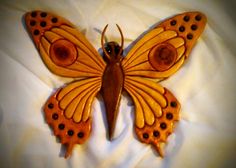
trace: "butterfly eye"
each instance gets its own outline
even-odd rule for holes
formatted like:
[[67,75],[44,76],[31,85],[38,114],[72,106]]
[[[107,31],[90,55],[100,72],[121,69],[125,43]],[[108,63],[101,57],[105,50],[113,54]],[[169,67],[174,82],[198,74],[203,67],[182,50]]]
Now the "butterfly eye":
[[[115,48],[115,54],[118,55],[119,54],[120,50],[121,49],[119,45],[116,45]],[[121,53],[122,55],[123,50]]]
[[107,53],[111,54],[112,51],[111,46],[107,45],[105,48],[105,49],[107,52]]

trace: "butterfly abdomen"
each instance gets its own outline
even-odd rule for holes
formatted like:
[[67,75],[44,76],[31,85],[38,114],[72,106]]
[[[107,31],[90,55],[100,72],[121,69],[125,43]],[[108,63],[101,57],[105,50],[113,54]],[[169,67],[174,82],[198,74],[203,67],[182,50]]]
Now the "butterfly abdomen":
[[107,66],[104,72],[103,76],[102,89],[101,88],[103,98],[104,100],[106,111],[107,123],[108,125],[109,139],[112,139],[116,123],[116,119],[118,114],[119,103],[120,101],[123,84],[124,80],[123,71],[119,62],[110,62]]

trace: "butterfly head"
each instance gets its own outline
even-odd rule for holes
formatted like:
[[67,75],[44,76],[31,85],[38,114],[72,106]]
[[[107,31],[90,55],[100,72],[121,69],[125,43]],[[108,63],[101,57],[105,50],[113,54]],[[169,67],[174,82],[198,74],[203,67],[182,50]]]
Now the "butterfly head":
[[[123,50],[120,45],[116,42],[112,41],[113,42],[107,42],[105,45],[105,49],[107,53],[108,55],[109,53],[110,58],[114,60],[118,59],[123,56],[121,56],[123,52]],[[105,56],[105,51],[104,54]],[[121,50],[121,54],[120,52]]]
[[121,44],[120,46],[117,42],[111,41],[113,42],[108,42],[104,44],[104,40],[105,32],[108,26],[107,24],[102,33],[101,41],[102,47],[102,48],[104,55],[105,58],[103,58],[107,61],[120,61],[122,58],[123,49],[123,45],[124,41],[122,32],[119,26],[117,24],[117,27],[121,35]]

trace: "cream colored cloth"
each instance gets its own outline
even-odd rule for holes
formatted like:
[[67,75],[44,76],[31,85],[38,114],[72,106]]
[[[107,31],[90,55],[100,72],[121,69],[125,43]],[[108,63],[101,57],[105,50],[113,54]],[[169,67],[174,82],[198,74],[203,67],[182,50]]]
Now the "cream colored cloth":
[[[133,1],[125,0],[118,1],[100,0],[95,1],[71,0],[66,1],[62,0],[56,1],[40,0],[36,1],[24,0],[20,1],[12,0],[1,0],[0,5],[0,132],[0,167],[6,168],[10,167],[23,168],[62,168],[66,167],[93,168],[198,168],[210,168],[233,167],[236,157],[236,136],[235,132],[236,114],[236,85],[235,24],[231,12],[230,2],[184,0],[180,1],[162,0]],[[166,18],[182,12],[199,10],[207,15],[208,23],[204,32],[198,41],[185,65],[175,74],[161,84],[169,89],[175,95],[182,105],[181,112],[181,118],[176,127],[175,131],[168,139],[168,143],[164,149],[166,155],[163,159],[148,145],[140,143],[136,138],[133,127],[134,109],[131,99],[127,95],[123,95],[116,127],[114,141],[108,141],[106,137],[106,125],[104,117],[104,105],[100,96],[94,101],[92,133],[90,139],[83,145],[76,145],[70,159],[64,159],[60,144],[50,130],[43,117],[42,107],[53,90],[72,80],[59,77],[51,73],[43,63],[22,23],[22,17],[24,13],[36,9],[53,12],[66,18],[80,28],[95,48],[100,49],[100,32],[106,24],[111,24],[106,35],[109,40],[120,41],[120,35],[115,27],[116,23],[120,25],[124,34],[126,47],[140,35],[154,24]]]

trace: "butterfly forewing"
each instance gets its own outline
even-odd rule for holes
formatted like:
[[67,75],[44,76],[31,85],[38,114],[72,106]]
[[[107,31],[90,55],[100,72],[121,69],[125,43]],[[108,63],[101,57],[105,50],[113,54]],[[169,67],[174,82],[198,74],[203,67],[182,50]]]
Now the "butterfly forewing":
[[162,79],[169,77],[173,74],[181,67],[188,56],[192,48],[201,34],[204,29],[206,22],[206,16],[199,12],[187,12],[173,17],[164,21],[159,25],[142,37],[131,49],[122,63],[126,75],[135,76],[142,76],[147,78]]
[[102,76],[104,70],[106,65],[102,58],[89,42],[86,39],[70,22],[59,16],[52,14],[44,12],[38,11],[34,11],[25,14],[25,20],[27,28],[44,62],[51,71],[56,74],[61,76],[70,77],[95,77]]

